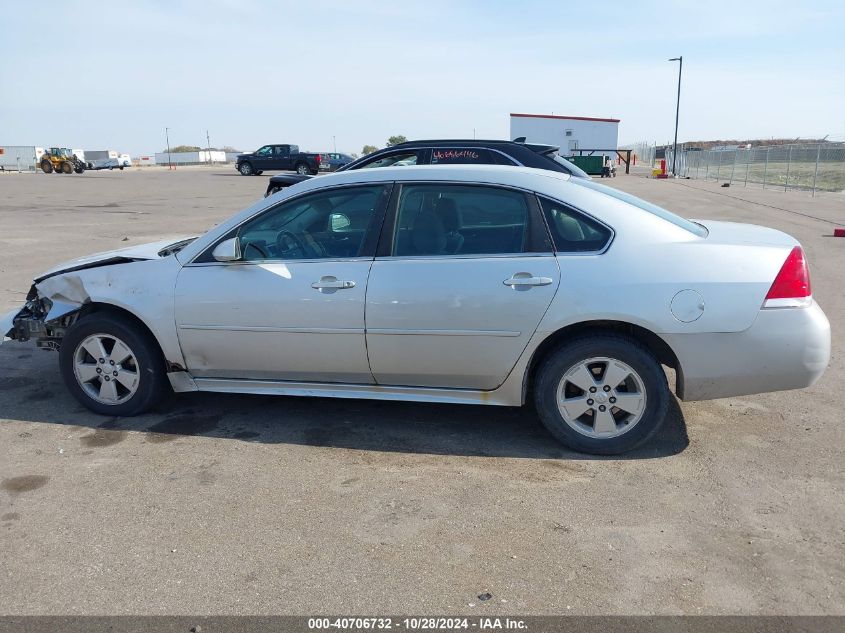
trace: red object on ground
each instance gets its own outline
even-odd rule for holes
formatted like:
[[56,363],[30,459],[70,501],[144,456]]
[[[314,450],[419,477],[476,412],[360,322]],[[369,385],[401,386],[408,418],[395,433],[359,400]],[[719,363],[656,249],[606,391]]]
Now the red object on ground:
[[833,233],[834,237],[845,237],[845,228],[835,228]]
[[637,162],[637,155],[635,154],[632,155],[633,165],[636,166]]
[[665,159],[661,159],[660,165],[662,173],[665,175],[667,173],[666,168],[666,161]]

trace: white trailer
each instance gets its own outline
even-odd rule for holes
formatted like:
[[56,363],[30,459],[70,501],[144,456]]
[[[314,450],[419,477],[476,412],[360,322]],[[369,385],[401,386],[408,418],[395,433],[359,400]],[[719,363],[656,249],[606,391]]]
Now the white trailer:
[[40,158],[44,153],[43,148],[32,146],[0,146],[0,171],[32,172],[33,173],[37,171],[36,167]]

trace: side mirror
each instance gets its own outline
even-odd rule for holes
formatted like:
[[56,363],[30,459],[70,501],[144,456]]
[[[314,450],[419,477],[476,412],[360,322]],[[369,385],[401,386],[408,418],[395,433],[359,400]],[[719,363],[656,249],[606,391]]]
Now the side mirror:
[[213,251],[212,255],[215,260],[221,262],[231,262],[240,260],[242,256],[241,251],[239,237],[233,237],[218,244]]

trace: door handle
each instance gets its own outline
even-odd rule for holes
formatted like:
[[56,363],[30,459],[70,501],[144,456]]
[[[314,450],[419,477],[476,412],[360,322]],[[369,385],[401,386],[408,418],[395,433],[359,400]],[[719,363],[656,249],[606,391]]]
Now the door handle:
[[320,280],[311,284],[311,288],[319,290],[328,289],[334,290],[354,288],[356,284],[355,281],[347,280],[339,280],[333,276],[323,276]]
[[517,287],[534,286],[543,286],[552,284],[553,280],[548,277],[539,277],[533,276],[529,273],[516,273],[510,278],[503,281],[504,285],[509,286],[513,288]]

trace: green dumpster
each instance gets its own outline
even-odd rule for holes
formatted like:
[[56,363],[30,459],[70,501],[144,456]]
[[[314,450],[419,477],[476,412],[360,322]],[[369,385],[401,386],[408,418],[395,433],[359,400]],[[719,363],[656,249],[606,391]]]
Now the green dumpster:
[[573,163],[590,175],[601,175],[604,161],[603,155],[582,155],[580,156],[575,156],[567,157],[567,160]]

